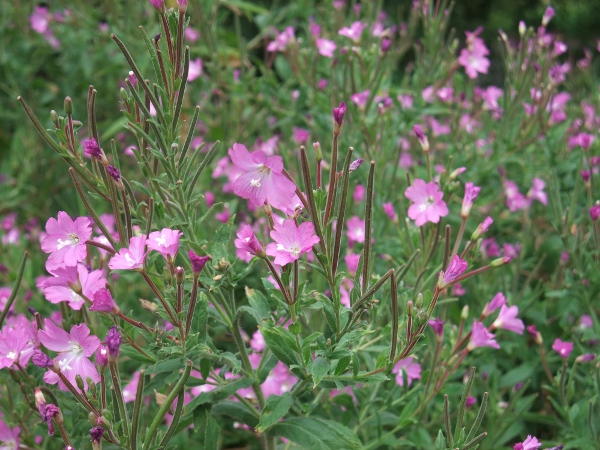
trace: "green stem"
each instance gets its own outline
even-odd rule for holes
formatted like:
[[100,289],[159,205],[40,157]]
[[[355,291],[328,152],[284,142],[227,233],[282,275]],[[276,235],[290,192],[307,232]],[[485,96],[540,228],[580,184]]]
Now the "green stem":
[[125,405],[122,393],[118,371],[118,365],[114,362],[109,362],[109,367],[111,375],[112,382],[115,393],[115,397],[117,401],[119,410],[122,420],[124,420],[123,430],[126,437],[129,435],[129,417]]
[[13,286],[12,292],[8,299],[0,317],[0,329],[15,299],[21,284],[22,279],[28,255],[28,252],[24,252],[17,274],[17,277]]

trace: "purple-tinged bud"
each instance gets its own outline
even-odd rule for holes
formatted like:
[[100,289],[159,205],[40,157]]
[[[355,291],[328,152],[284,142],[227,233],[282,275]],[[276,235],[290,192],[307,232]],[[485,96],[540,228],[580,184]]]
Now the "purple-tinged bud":
[[104,433],[104,429],[102,427],[96,426],[90,430],[90,435],[94,449],[97,448],[101,448],[101,441],[103,437]]
[[381,42],[381,49],[382,53],[385,53],[390,49],[391,45],[391,40],[388,38],[384,38]]
[[588,183],[590,178],[591,174],[590,170],[581,170],[580,173],[580,175],[585,183]]
[[137,78],[134,73],[133,71],[129,71],[128,76],[129,80],[134,88],[136,87],[137,82]]
[[518,27],[518,31],[520,36],[522,37],[525,35],[527,28],[527,27],[524,21],[520,21]]
[[532,65],[534,69],[535,73],[539,73],[541,69],[540,65],[538,64],[540,63],[534,62]]
[[99,160],[103,160],[105,157],[99,145],[93,137],[89,139],[82,142],[83,150],[85,153]]
[[598,222],[600,215],[600,204],[594,204],[589,210],[590,219],[594,222]]
[[427,136],[424,133],[420,125],[419,124],[415,124],[413,128],[413,130],[422,148],[425,153],[428,153],[430,148]]
[[115,362],[118,357],[120,352],[121,336],[116,326],[114,326],[109,329],[109,331],[105,340],[108,351],[108,357],[110,363]]
[[442,321],[439,317],[433,320],[429,320],[429,324],[432,328],[433,329],[435,334],[439,337],[443,337],[443,333],[445,321]]
[[178,266],[178,267],[175,268],[175,275],[177,284],[180,285],[184,282],[185,276],[185,272],[183,267]]
[[538,345],[542,345],[543,341],[543,339],[541,333],[536,329],[535,325],[531,325],[526,327],[526,331],[527,330],[529,334],[533,336],[534,340]]
[[513,388],[513,391],[516,392],[520,390],[521,390],[525,383],[519,382],[515,384]]
[[152,6],[158,10],[161,11],[163,10],[164,2],[164,0],[149,0]]
[[460,259],[459,255],[454,255],[446,271],[440,272],[440,276],[437,285],[440,290],[445,288],[452,284],[458,277],[464,273],[468,266],[468,263],[464,260]]
[[595,354],[586,353],[588,354],[583,354],[579,356],[575,359],[575,362],[579,363],[586,362],[590,362],[594,360],[596,356],[595,357]]
[[364,161],[363,157],[358,159],[350,163],[349,168],[349,172],[352,172],[356,170],[361,166]]
[[50,436],[54,436],[54,432],[53,419],[59,426],[64,423],[64,419],[62,414],[60,410],[56,405],[52,404],[47,404],[49,405],[39,406],[38,408],[43,422],[46,422],[48,427],[48,433]]
[[98,370],[101,373],[103,373],[108,365],[109,361],[108,360],[108,348],[104,345],[100,345],[97,350],[95,359]]
[[542,20],[542,26],[547,26],[549,22],[555,15],[555,10],[551,7],[549,5],[544,13]]
[[192,271],[196,277],[201,273],[203,269],[207,262],[211,259],[210,255],[202,256],[197,255],[193,250],[189,250],[188,255],[192,267]]
[[121,182],[121,180],[120,171],[115,167],[109,164],[106,168],[107,172],[117,183]]
[[490,267],[495,268],[500,267],[509,263],[510,263],[511,259],[511,257],[507,256],[505,256],[494,260],[490,263]]
[[155,35],[153,39],[155,43],[155,44],[159,44],[158,43],[161,37],[161,33],[159,33]]
[[323,156],[321,146],[319,142],[318,141],[313,143],[313,146],[315,154],[315,158],[317,162],[318,163],[319,163],[323,160]]
[[93,295],[93,305],[88,309],[91,311],[97,311],[109,313],[116,315],[121,311],[114,301],[112,296],[110,290],[105,288],[99,288]]
[[339,134],[341,130],[343,123],[344,116],[346,112],[346,105],[344,102],[340,102],[339,106],[337,108],[333,108],[334,128],[334,132],[335,134]]
[[477,228],[474,232],[471,237],[471,241],[477,241],[480,237],[482,234],[486,233],[492,224],[493,220],[489,215]]
[[35,365],[42,368],[49,368],[54,367],[55,364],[54,361],[45,354],[39,350],[35,350],[32,357],[32,360]]
[[481,187],[476,186],[471,182],[467,182],[465,185],[465,192],[462,205],[461,212],[461,217],[464,218],[468,217],[474,201],[478,195],[480,191]]
[[178,5],[180,13],[186,12],[188,4],[188,0],[177,0]]

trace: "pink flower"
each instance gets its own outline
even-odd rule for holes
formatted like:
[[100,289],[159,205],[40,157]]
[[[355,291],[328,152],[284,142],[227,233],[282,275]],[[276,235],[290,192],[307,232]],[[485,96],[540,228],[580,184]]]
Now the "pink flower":
[[497,349],[501,347],[499,345],[495,340],[495,335],[489,332],[485,326],[480,322],[474,320],[469,343],[467,347],[468,350],[471,351],[476,348],[481,347],[492,347]]
[[34,12],[29,16],[30,24],[31,28],[35,31],[40,34],[45,34],[49,29],[50,20],[52,19],[52,15],[49,12],[47,7],[34,6]]
[[97,290],[104,287],[107,281],[102,270],[96,270],[89,272],[83,264],[79,264],[75,267],[67,267],[55,269],[52,273],[55,277],[50,277],[37,287],[42,289],[47,300],[54,304],[66,301],[73,310],[80,310],[85,301],[81,294],[89,299],[91,299]]
[[293,127],[293,137],[295,142],[300,145],[301,144],[306,144],[310,137],[310,131],[302,128],[297,127]]
[[445,272],[440,273],[441,279],[438,283],[438,288],[443,289],[451,284],[461,275],[467,270],[468,264],[466,261],[461,259],[458,255],[454,255],[450,263]]
[[261,352],[265,349],[266,343],[263,336],[260,331],[261,330],[257,330],[253,333],[251,341],[250,342],[250,347],[256,352]]
[[353,94],[350,96],[350,100],[353,102],[362,109],[365,107],[370,93],[370,90],[365,90],[365,91]]
[[358,184],[355,188],[353,192],[353,199],[356,203],[360,203],[362,200],[364,196],[365,192],[365,187],[360,184]]
[[319,242],[319,237],[314,234],[314,225],[310,222],[303,222],[298,228],[293,220],[287,219],[280,225],[275,224],[275,228],[270,234],[275,241],[266,247],[266,253],[271,256],[275,257],[274,263],[282,266],[297,260],[301,254],[308,252]]
[[433,182],[426,183],[423,179],[415,179],[412,186],[408,187],[405,192],[405,196],[414,203],[408,208],[408,215],[410,219],[415,220],[415,224],[420,227],[427,222],[438,223],[441,217],[445,217],[448,213],[448,209],[445,202],[442,200],[443,196],[443,192],[439,191],[438,185]]
[[[100,377],[95,366],[89,359],[100,345],[100,339],[95,336],[90,336],[90,331],[86,324],[82,324],[73,326],[69,333],[55,325],[52,321],[45,319],[44,324],[45,329],[38,332],[39,339],[44,346],[48,349],[59,353],[55,360],[59,367],[60,371],[72,385],[76,386],[76,376],[80,375],[84,382],[85,388],[87,391],[87,382],[86,378],[90,377],[94,383],[100,382]],[[48,370],[44,376],[44,381],[50,384],[59,383],[59,387],[63,390],[67,390],[66,386],[60,380],[58,374]]]
[[123,396],[125,403],[131,402],[135,400],[140,376],[140,371],[135,371],[130,381],[122,390]]
[[492,218],[488,216],[483,222],[479,224],[477,228],[473,234],[471,238],[471,240],[475,241],[478,240],[481,235],[487,232],[490,227],[493,223],[493,219]]
[[85,259],[87,251],[85,242],[91,237],[92,232],[91,221],[86,217],[78,217],[74,222],[66,212],[60,211],[58,214],[58,219],[50,218],[46,224],[46,235],[41,244],[42,250],[46,253],[51,253],[47,261],[46,266],[49,271],[64,266],[75,266],[79,262]]
[[356,274],[356,270],[357,270],[360,259],[360,254],[356,254],[350,253],[345,256],[344,259],[349,272],[352,275]]
[[358,216],[354,216],[346,222],[347,228],[347,236],[349,241],[349,245],[352,245],[354,242],[363,243],[365,242],[365,236],[364,232],[365,226],[365,221],[360,219]]
[[499,329],[505,329],[514,332],[518,334],[523,334],[524,328],[525,328],[523,322],[519,319],[516,318],[518,314],[518,306],[515,305],[508,307],[504,304],[501,307],[499,315],[497,319],[492,323],[492,328]]
[[453,97],[454,91],[452,87],[441,87],[436,93],[437,96],[440,101],[447,103],[451,102]]
[[392,202],[388,202],[390,203],[385,203],[382,205],[385,213],[393,222],[397,221],[397,214],[395,210]]
[[25,367],[32,355],[35,348],[35,338],[32,334],[31,327],[25,318],[25,323],[19,322],[13,327],[8,325],[4,326],[0,332],[0,369],[12,367],[15,362],[18,362],[21,366]]
[[328,58],[332,58],[337,47],[334,41],[322,38],[316,39],[316,45],[319,53],[323,56]]
[[119,309],[114,301],[111,294],[109,290],[105,288],[101,288],[93,294],[93,305],[88,309],[91,311],[97,311],[115,314],[119,313]]
[[8,427],[8,426],[4,421],[0,420],[0,442],[3,444],[0,447],[1,450],[14,450],[20,448],[20,439],[19,441],[20,428],[16,427],[12,429]]
[[235,181],[233,187],[234,192],[243,198],[249,199],[252,206],[260,207],[267,202],[272,206],[279,209],[285,208],[291,201],[295,193],[296,185],[282,174],[283,168],[283,162],[281,156],[272,156],[267,158],[262,151],[249,152],[244,145],[235,143],[229,152],[232,162],[243,172]]
[[510,180],[504,180],[504,192],[507,199],[506,203],[508,208],[512,212],[519,210],[526,209],[529,207],[530,202],[524,195],[520,193],[517,184]]
[[489,59],[486,57],[489,53],[489,52],[482,39],[478,37],[482,30],[483,29],[479,28],[473,32],[466,32],[467,38],[467,48],[462,49],[458,60],[459,64],[463,66],[468,77],[472,79],[477,78],[479,72],[487,74],[490,63]]
[[355,21],[350,27],[345,27],[339,30],[338,34],[346,37],[350,39],[355,43],[359,43],[360,41],[363,30],[367,27],[367,24],[359,21]]
[[198,58],[194,60],[190,60],[189,64],[188,77],[188,82],[194,81],[196,79],[202,75],[203,71],[203,63],[201,58]]
[[293,27],[287,27],[284,31],[276,36],[275,40],[269,43],[267,47],[267,51],[272,52],[278,52],[276,51],[285,52],[287,45],[295,39],[295,35]]
[[248,263],[252,258],[254,256],[264,257],[265,253],[263,248],[256,237],[254,231],[250,225],[246,224],[242,224],[237,232],[238,239],[235,239],[234,243],[237,249],[236,256]]
[[428,323],[433,329],[435,334],[440,337],[444,336],[443,335],[443,331],[445,322],[440,319],[438,316],[436,319],[429,320]]
[[147,240],[146,235],[131,237],[129,248],[123,248],[118,251],[120,252],[110,260],[108,265],[111,270],[137,270],[143,268],[145,258],[148,252],[145,249]]
[[473,202],[479,194],[481,187],[476,186],[471,182],[467,182],[465,185],[465,194],[463,200],[461,212],[461,217],[465,218],[469,215]]
[[178,230],[174,230],[167,228],[163,228],[160,232],[156,231],[149,234],[146,244],[149,249],[157,251],[163,255],[168,260],[173,260],[178,252],[179,244],[179,240],[183,233]]
[[536,200],[543,204],[543,205],[547,205],[548,201],[547,199],[547,195],[544,191],[545,185],[544,181],[536,177],[533,178],[532,186],[530,190],[527,194],[528,199]]
[[554,342],[552,346],[552,349],[556,351],[563,359],[567,359],[573,349],[574,344],[570,342],[566,341],[563,341],[557,338]]
[[593,135],[586,133],[579,133],[569,138],[568,143],[569,148],[573,148],[578,146],[585,150],[588,150],[595,138]]
[[227,223],[230,217],[230,212],[229,207],[226,203],[223,211],[215,214],[215,218],[220,222],[223,223]]
[[589,215],[592,222],[596,222],[599,220],[600,214],[600,204],[596,204],[589,208]]
[[413,380],[421,379],[421,365],[415,362],[413,357],[409,357],[400,360],[395,366],[392,373],[396,374],[396,381],[399,386],[404,386],[404,373],[406,372],[407,381],[409,387]]
[[399,102],[402,109],[412,109],[413,105],[413,96],[409,94],[401,94],[397,96],[398,103]]
[[186,39],[193,43],[197,41],[200,37],[200,32],[197,30],[191,27],[186,27],[185,32],[184,30],[184,35]]
[[485,317],[489,316],[493,312],[502,306],[506,305],[506,298],[502,292],[498,292],[489,303],[486,304],[482,313],[482,316]]
[[503,90],[495,86],[490,86],[482,92],[481,97],[484,102],[484,109],[493,111],[499,109],[498,99],[503,96]]
[[542,444],[543,443],[539,442],[537,438],[530,435],[528,435],[526,440],[521,443],[518,443],[514,445],[513,450],[535,450],[539,448]]

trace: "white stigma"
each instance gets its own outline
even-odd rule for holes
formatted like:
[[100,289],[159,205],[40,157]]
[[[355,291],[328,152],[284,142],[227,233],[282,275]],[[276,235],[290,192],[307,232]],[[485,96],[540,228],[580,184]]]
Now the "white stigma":
[[136,263],[134,261],[131,257],[129,253],[126,253],[125,256],[126,261],[131,264],[132,264]]
[[260,178],[256,179],[251,179],[250,183],[252,187],[260,187],[261,185]]
[[166,241],[166,237],[165,235],[161,235],[160,237],[156,239],[158,246],[162,246],[166,247],[167,246]]
[[13,361],[17,359],[17,354],[13,351],[11,351],[5,356],[9,359],[13,360]]

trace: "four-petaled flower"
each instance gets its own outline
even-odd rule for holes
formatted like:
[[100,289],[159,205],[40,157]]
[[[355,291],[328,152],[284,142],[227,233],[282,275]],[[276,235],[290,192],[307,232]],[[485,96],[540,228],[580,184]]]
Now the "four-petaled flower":
[[564,341],[560,340],[562,339],[556,338],[552,346],[552,349],[556,351],[563,359],[567,359],[572,351],[574,346],[572,342]]
[[274,230],[269,234],[276,241],[267,245],[266,250],[267,254],[275,257],[274,263],[278,265],[284,265],[290,263],[299,259],[300,255],[311,250],[313,246],[319,243],[319,237],[314,234],[314,225],[310,222],[305,222],[296,227],[294,220],[287,219],[281,224],[276,224]]
[[118,251],[120,252],[110,260],[108,265],[110,269],[117,270],[135,270],[142,269],[147,252],[145,251],[146,241],[146,234],[139,237],[132,237],[130,240],[130,244],[129,248],[123,248]]
[[415,224],[420,227],[427,222],[438,223],[441,217],[445,217],[448,213],[448,209],[445,202],[442,200],[443,194],[436,183],[432,182],[427,183],[421,179],[415,179],[412,186],[408,187],[405,192],[405,196],[414,203],[408,208],[408,218],[415,220]]
[[499,315],[497,319],[493,322],[492,327],[498,329],[505,329],[514,332],[518,334],[523,334],[524,328],[525,328],[523,322],[519,319],[516,318],[518,313],[518,306],[515,305],[508,307],[504,304],[501,307]]
[[392,373],[396,374],[396,381],[399,386],[404,386],[404,373],[406,373],[407,381],[409,387],[413,380],[421,380],[421,366],[415,361],[413,357],[407,357],[397,362],[392,372]]
[[58,219],[50,218],[46,224],[46,236],[40,246],[45,253],[51,253],[46,264],[46,268],[50,271],[57,268],[67,266],[75,266],[79,262],[85,259],[87,253],[86,242],[91,236],[92,232],[91,221],[86,217],[78,217],[74,222],[66,212],[60,211],[58,214]]

